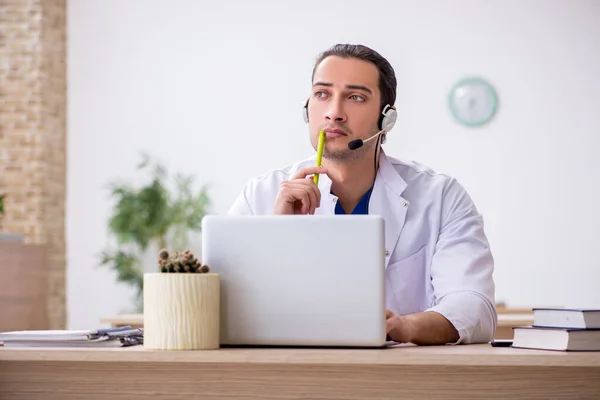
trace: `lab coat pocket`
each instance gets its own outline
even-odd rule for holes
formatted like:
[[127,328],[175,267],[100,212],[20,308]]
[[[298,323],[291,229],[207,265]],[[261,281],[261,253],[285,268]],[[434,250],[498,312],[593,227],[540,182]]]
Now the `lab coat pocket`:
[[429,275],[427,265],[427,244],[413,254],[401,260],[388,265],[386,273],[390,286],[396,302],[396,308],[399,314],[404,315],[425,310],[429,307],[429,300],[427,299],[428,287],[430,283]]

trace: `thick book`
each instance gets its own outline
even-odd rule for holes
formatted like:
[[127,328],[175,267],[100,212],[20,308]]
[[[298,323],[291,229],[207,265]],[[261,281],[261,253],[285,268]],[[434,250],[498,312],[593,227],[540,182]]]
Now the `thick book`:
[[583,329],[555,328],[528,326],[518,326],[512,328],[514,333],[512,347],[545,350],[576,351],[600,351],[600,329]]
[[562,308],[533,308],[534,318],[533,326],[538,327],[568,328],[573,329],[600,329],[600,309],[584,309]]

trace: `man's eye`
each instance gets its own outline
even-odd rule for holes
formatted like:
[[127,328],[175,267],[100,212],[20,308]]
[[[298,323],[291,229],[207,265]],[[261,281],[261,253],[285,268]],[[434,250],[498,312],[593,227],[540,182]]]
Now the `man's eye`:
[[326,93],[321,91],[318,92],[317,93],[316,91],[315,96],[319,98],[320,97],[325,97]]
[[362,96],[358,95],[352,95],[351,97],[352,99],[360,102],[364,102],[365,100]]

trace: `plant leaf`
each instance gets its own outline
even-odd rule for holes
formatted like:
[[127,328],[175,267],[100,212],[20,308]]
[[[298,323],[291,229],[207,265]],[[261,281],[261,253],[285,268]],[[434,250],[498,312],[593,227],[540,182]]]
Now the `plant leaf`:
[[139,303],[143,288],[143,270],[136,252],[143,252],[152,244],[157,244],[162,248],[167,247],[169,243],[180,249],[187,247],[188,235],[191,231],[200,231],[202,218],[208,213],[209,201],[208,189],[205,185],[198,190],[193,189],[194,175],[175,174],[173,185],[168,182],[169,176],[165,167],[161,164],[153,161],[149,154],[143,153],[141,162],[136,166],[150,177],[143,184],[135,186],[129,183],[114,181],[108,185],[111,201],[114,202],[108,222],[109,234],[116,240],[117,250],[104,252],[101,256],[101,265],[110,267],[116,271],[118,281],[129,283],[137,288],[137,299]]
[[134,255],[121,250],[117,250],[113,252],[104,251],[101,255],[100,265],[112,267],[117,273],[117,281],[132,284],[137,290],[138,294],[142,293],[143,287],[143,271],[139,259]]

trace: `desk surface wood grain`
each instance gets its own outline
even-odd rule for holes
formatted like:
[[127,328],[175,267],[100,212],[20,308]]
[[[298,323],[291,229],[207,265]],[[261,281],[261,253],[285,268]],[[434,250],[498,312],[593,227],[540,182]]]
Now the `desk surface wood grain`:
[[544,399],[561,398],[600,399],[600,353],[572,353],[492,347],[488,344],[471,345],[418,347],[401,345],[384,349],[304,349],[226,348],[202,351],[154,351],[141,347],[94,349],[0,348],[0,399],[87,399],[135,400],[198,399],[385,399],[492,399],[531,398]]
[[600,352],[566,352],[533,350],[510,348],[495,348],[488,344],[471,345],[423,346],[399,345],[378,349],[259,348],[221,348],[217,350],[191,351],[171,351],[149,350],[141,346],[118,348],[22,348],[0,347],[0,362],[7,361],[114,362],[151,363],[185,363],[208,364],[222,363],[233,364],[296,364],[349,365],[427,365],[486,366],[549,366],[600,367]]

